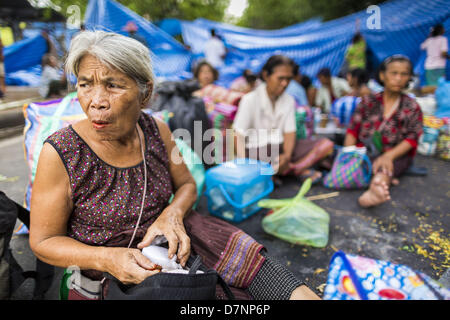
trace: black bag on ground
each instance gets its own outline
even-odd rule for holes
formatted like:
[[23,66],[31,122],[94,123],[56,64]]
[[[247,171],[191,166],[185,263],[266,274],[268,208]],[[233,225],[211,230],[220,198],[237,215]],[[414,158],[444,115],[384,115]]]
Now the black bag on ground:
[[[169,273],[161,272],[147,278],[138,285],[125,285],[111,275],[105,274],[108,284],[104,286],[103,295],[103,300],[212,300],[216,299],[216,285],[221,286],[228,299],[233,300],[234,296],[227,284],[215,270],[208,270],[202,263],[201,256],[196,256],[195,258],[191,256],[188,261],[187,265],[190,266],[189,273],[185,274]],[[197,274],[197,269],[205,272]]]
[[42,262],[38,258],[36,261],[36,270],[28,271],[24,272],[22,268],[17,262],[14,257],[9,246],[17,219],[20,219],[29,229],[29,211],[7,197],[4,192],[0,191],[0,300],[5,299],[10,299],[13,294],[22,284],[28,278],[34,278],[36,283],[33,295],[33,299],[43,299],[45,294],[50,287],[54,274],[54,267]]
[[[189,131],[190,135],[190,141],[184,141],[199,155],[200,159],[203,159],[202,155],[204,150],[211,141],[203,141],[203,135],[206,130],[211,128],[210,121],[206,112],[205,105],[202,98],[192,96],[193,92],[199,89],[198,82],[191,80],[174,82],[170,81],[159,84],[155,90],[155,95],[151,105],[152,110],[159,111],[166,110],[174,114],[169,120],[168,125],[172,132],[177,129],[185,129]],[[201,137],[194,137],[194,121],[198,121],[201,126]],[[196,140],[202,142],[197,147],[194,141]]]

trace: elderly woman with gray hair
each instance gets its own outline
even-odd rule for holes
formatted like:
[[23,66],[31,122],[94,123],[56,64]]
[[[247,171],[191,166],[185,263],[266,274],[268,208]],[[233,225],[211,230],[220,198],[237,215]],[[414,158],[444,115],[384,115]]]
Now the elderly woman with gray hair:
[[266,255],[264,247],[235,226],[214,217],[202,215],[191,209],[196,200],[196,188],[195,181],[184,163],[173,159],[172,154],[180,155],[168,126],[164,123],[142,112],[151,99],[154,82],[149,50],[136,40],[113,33],[85,31],[79,34],[73,39],[66,63],[67,73],[77,76],[77,90],[79,101],[88,118],[48,136],[41,152],[33,189],[31,206],[30,246],[39,259],[53,265],[65,268],[78,266],[81,277],[89,284],[90,292],[74,286],[69,292],[68,299],[99,299],[102,275],[107,272],[126,284],[137,284],[158,272],[156,265],[142,254],[141,249],[151,244],[156,237],[163,236],[168,240],[169,257],[175,256],[183,267],[192,251],[201,256],[206,266],[215,269],[228,283],[237,299],[318,299],[316,295],[285,268]]

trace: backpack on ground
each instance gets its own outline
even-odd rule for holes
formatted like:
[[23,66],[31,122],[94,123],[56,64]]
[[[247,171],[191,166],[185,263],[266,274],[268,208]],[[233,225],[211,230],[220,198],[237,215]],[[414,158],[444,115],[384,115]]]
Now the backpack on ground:
[[10,299],[14,293],[22,284],[26,279],[31,278],[35,279],[35,286],[33,296],[35,300],[43,299],[52,282],[54,274],[54,267],[36,259],[36,270],[24,271],[15,259],[9,246],[17,219],[20,219],[29,229],[29,211],[24,208],[6,196],[4,192],[0,191],[0,300]]
[[[206,131],[211,128],[210,122],[203,99],[192,95],[193,92],[199,88],[198,82],[190,80],[183,81],[169,81],[161,83],[155,89],[155,94],[151,106],[152,110],[157,111],[167,110],[174,115],[168,120],[168,125],[172,132],[178,129],[183,129],[188,130],[190,137],[189,141],[184,141],[196,152],[199,158],[203,160],[203,152],[211,141],[204,141],[203,138]],[[195,122],[198,122],[200,131],[196,133]],[[201,134],[201,137],[195,136],[195,134]],[[197,147],[196,140],[200,142]]]

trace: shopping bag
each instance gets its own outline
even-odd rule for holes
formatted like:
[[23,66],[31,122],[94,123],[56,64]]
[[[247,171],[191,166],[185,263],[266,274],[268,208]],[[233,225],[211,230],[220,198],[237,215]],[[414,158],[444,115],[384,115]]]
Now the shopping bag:
[[266,199],[258,202],[258,206],[273,209],[274,212],[264,217],[262,221],[262,226],[264,231],[281,239],[294,244],[309,245],[315,247],[325,247],[328,241],[329,225],[330,218],[327,212],[304,197],[311,187],[312,181],[309,177],[303,184],[298,193],[294,198],[288,199]]
[[377,260],[338,251],[333,256],[330,263],[328,277],[323,298],[325,300],[450,300],[450,290],[421,272],[418,272],[405,265],[395,264],[387,261]]
[[323,178],[323,185],[328,188],[343,189],[363,188],[369,186],[372,173],[372,167],[371,162],[368,156],[362,152],[358,150],[360,148],[348,149],[342,148],[333,163],[332,170]]
[[420,137],[418,143],[417,152],[422,155],[431,156],[435,156],[440,132],[442,132],[445,127],[445,120],[441,119],[434,116],[423,116],[423,133]]
[[296,134],[296,138],[297,140],[310,138],[313,134],[314,128],[314,118],[312,110],[309,106],[302,106],[296,105],[296,125],[297,129]]
[[29,177],[24,206],[28,209],[30,208],[32,188],[37,168],[39,156],[43,146],[44,141],[53,133],[60,129],[68,126],[86,118],[86,114],[84,113],[78,100],[76,92],[72,92],[62,99],[41,102],[31,103],[24,106],[23,110],[25,122],[24,135],[24,141],[25,157],[29,171]]

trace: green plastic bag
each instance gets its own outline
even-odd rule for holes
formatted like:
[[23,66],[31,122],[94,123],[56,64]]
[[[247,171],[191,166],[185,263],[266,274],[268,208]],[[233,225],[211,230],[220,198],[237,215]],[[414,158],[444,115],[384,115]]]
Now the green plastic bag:
[[311,187],[312,181],[309,177],[302,186],[299,192],[294,198],[286,199],[265,199],[258,202],[259,207],[270,208],[275,212],[264,217],[262,221],[262,226],[265,232],[291,243],[296,244],[309,245],[315,247],[325,247],[328,241],[329,225],[330,218],[327,212],[304,197]]

